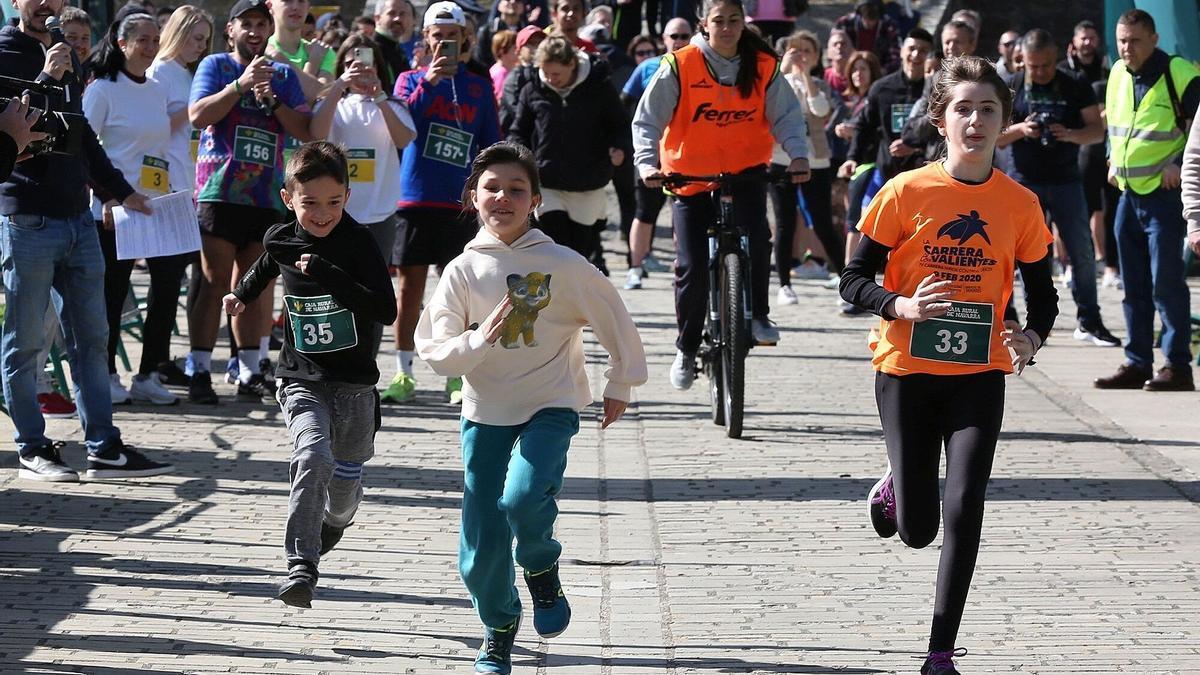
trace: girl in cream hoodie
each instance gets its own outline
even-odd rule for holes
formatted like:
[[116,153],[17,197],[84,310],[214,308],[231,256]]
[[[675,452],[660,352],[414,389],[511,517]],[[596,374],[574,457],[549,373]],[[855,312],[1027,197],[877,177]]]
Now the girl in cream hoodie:
[[511,649],[522,614],[515,582],[512,541],[534,603],[534,628],[543,638],[559,635],[569,623],[570,609],[557,578],[561,545],[552,537],[557,511],[555,497],[562,485],[570,439],[579,431],[579,412],[593,401],[584,366],[583,329],[588,325],[609,356],[602,428],[622,417],[633,387],[644,383],[648,372],[638,331],[613,286],[587,260],[530,226],[530,216],[541,200],[538,175],[532,154],[519,144],[499,143],[478,154],[462,196],[478,210],[482,228],[463,253],[447,266],[415,332],[418,355],[440,375],[463,377],[462,439],[465,479],[459,559],[460,571],[485,628],[484,643],[476,661],[476,672],[510,673]]

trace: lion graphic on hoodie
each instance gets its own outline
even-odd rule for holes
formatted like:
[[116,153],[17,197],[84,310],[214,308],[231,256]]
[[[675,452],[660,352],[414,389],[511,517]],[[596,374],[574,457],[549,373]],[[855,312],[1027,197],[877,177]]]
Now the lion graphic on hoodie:
[[507,349],[519,348],[519,340],[523,338],[526,347],[534,347],[538,345],[534,333],[534,325],[541,310],[548,306],[551,300],[550,287],[551,275],[533,272],[523,277],[517,274],[511,274],[506,277],[508,289],[507,295],[511,302],[511,309],[506,317],[500,339],[501,345]]

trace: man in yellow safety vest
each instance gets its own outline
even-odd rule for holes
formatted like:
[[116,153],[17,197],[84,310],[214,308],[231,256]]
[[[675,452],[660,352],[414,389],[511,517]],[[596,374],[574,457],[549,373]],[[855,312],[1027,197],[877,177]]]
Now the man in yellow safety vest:
[[[1126,360],[1112,376],[1095,379],[1095,386],[1104,389],[1144,389],[1150,391],[1194,391],[1191,367],[1189,297],[1182,256],[1185,231],[1180,188],[1180,161],[1186,141],[1188,124],[1200,104],[1200,74],[1194,65],[1182,58],[1173,58],[1157,48],[1158,39],[1153,18],[1143,10],[1130,10],[1120,16],[1116,29],[1117,46],[1122,60],[1114,65],[1107,84],[1106,110],[1110,144],[1110,178],[1122,191],[1116,214],[1116,232],[1121,273],[1125,288],[1123,306],[1128,336],[1124,349]],[[1154,316],[1156,308],[1163,324],[1161,348],[1167,361],[1157,374],[1153,374]]]

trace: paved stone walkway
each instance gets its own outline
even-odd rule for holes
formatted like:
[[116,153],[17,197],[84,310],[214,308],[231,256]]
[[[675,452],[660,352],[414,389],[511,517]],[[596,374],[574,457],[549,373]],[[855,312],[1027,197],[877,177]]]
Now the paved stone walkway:
[[[592,409],[572,449],[558,533],[565,546],[562,575],[575,610],[571,630],[547,644],[525,630],[516,649],[517,672],[594,675],[915,672],[926,641],[940,539],[924,551],[873,536],[863,496],[885,465],[863,336],[871,322],[833,314],[834,293],[812,282],[797,283],[801,305],[776,309],[784,341],[750,355],[746,438],[730,442],[709,422],[704,387],[677,393],[665,383],[675,329],[668,275],[655,274],[641,292],[623,293],[644,334],[652,378],[623,422],[600,433]],[[0,473],[0,672],[170,673],[221,672],[433,673],[469,671],[480,629],[454,567],[461,477],[456,410],[441,402],[441,381],[422,369],[417,404],[386,409],[376,457],[366,468],[366,503],[339,548],[323,561],[321,586],[312,611],[290,610],[271,598],[280,577],[289,443],[277,410],[225,400],[220,407],[122,408],[116,416],[127,440],[177,463],[176,475],[134,483],[37,484],[16,479],[14,453],[4,452]],[[959,644],[972,652],[959,662],[965,672],[1055,673],[1200,672],[1200,395],[1094,392],[1088,382],[1119,364],[1120,351],[1083,346],[1070,339],[1071,322],[1063,318],[1037,369],[1009,381],[1007,420],[992,480],[983,548]],[[65,455],[77,467],[84,461],[76,422],[52,421],[51,436],[72,442]],[[1118,295],[1102,292],[1109,327],[1123,334]],[[603,358],[592,344],[590,374],[598,383]],[[394,371],[389,354],[380,360],[387,378]]]

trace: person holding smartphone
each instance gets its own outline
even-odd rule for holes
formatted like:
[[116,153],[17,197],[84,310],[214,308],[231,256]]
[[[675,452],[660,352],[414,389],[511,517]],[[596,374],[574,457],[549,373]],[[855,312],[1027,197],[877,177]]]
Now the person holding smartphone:
[[[386,260],[390,255],[396,238],[398,223],[395,206],[401,195],[401,176],[400,157],[395,149],[407,146],[416,135],[414,122],[407,109],[384,92],[376,64],[384,62],[378,44],[356,32],[339,47],[335,64],[337,76],[325,96],[317,103],[310,125],[311,136],[325,139],[346,149],[350,193],[345,208],[353,219],[369,228]],[[371,326],[373,353],[377,355],[384,325],[376,323]]]
[[[424,16],[424,48],[433,54],[429,65],[401,74],[395,88],[395,97],[407,107],[416,123],[416,141],[405,147],[401,161],[401,194],[398,204],[399,228],[391,261],[401,269],[398,297],[399,316],[395,333],[398,371],[382,398],[401,404],[413,398],[416,386],[412,366],[415,355],[414,333],[420,314],[428,266],[443,267],[460,254],[478,230],[474,214],[465,211],[459,201],[472,161],[479,151],[500,140],[497,105],[489,78],[468,71],[463,65],[470,55],[464,47],[468,38],[467,21],[462,9],[455,2],[443,1],[431,3]],[[451,402],[461,402],[461,378],[450,378],[446,384],[446,395]]]

